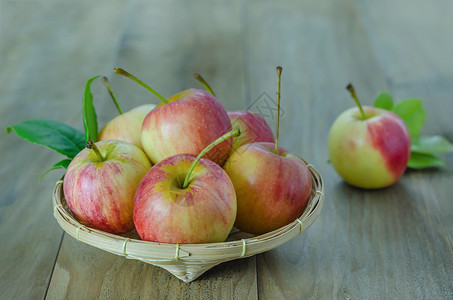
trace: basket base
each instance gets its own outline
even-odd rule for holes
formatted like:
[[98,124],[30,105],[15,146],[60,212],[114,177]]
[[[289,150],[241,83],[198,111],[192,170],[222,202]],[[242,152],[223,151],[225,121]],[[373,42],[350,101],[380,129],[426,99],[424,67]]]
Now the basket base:
[[271,232],[257,236],[242,232],[235,228],[231,232],[226,242],[187,245],[169,244],[140,241],[135,230],[119,236],[84,226],[75,219],[67,205],[63,190],[63,180],[58,181],[55,186],[53,196],[53,212],[58,223],[65,232],[83,242],[108,252],[163,268],[184,282],[191,282],[199,277],[208,270],[221,263],[237,259],[249,257],[272,249],[299,235],[311,225],[317,218],[323,205],[324,199],[322,178],[312,165],[308,165],[313,179],[312,195],[306,209],[299,218],[289,224]]
[[146,263],[165,269],[179,279],[187,283],[191,282],[199,277],[204,273],[210,269],[221,263],[221,262],[208,263],[198,262],[191,262],[189,265],[185,262],[181,264],[174,264],[167,262],[153,262],[143,261]]

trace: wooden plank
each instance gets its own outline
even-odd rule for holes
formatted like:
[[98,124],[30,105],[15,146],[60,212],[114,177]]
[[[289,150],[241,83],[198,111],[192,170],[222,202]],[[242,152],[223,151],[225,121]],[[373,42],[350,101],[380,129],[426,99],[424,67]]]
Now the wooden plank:
[[[422,1],[383,1],[376,3],[361,0],[358,4],[362,20],[382,69],[385,74],[392,93],[397,100],[413,97],[423,99],[427,112],[427,119],[421,134],[430,135],[441,134],[453,142],[453,127],[451,123],[451,114],[453,110],[453,61],[451,57],[453,42],[447,37],[451,35],[453,3],[446,1],[441,1],[434,6],[428,5]],[[416,212],[416,217],[403,222],[412,239],[405,240],[404,245],[407,249],[407,255],[402,266],[398,266],[398,273],[418,273],[411,280],[413,291],[402,289],[403,295],[409,298],[453,298],[453,269],[453,224],[451,216],[453,205],[451,201],[453,173],[453,157],[450,153],[446,158],[446,167],[440,170],[435,169],[424,171],[411,171],[406,174],[408,185],[419,188],[411,190],[409,206],[411,212]],[[386,21],[380,26],[375,26],[382,21],[379,16],[386,12]],[[389,35],[390,29],[396,33]],[[424,22],[419,22],[421,16]]]
[[84,244],[67,235],[65,236],[49,290],[48,299],[176,299],[199,299],[205,297],[216,299],[256,299],[255,259],[253,258],[230,262],[218,266],[208,271],[195,281],[191,283],[185,283],[164,270],[157,267],[111,254]]
[[[106,0],[94,5],[85,0],[77,5],[55,1],[2,1],[0,5],[0,79],[1,119],[2,136],[0,143],[2,149],[0,179],[0,290],[2,299],[42,299],[45,295],[62,238],[62,232],[52,215],[51,192],[56,181],[63,172],[54,171],[39,181],[39,174],[64,157],[49,150],[24,141],[16,137],[14,133],[9,136],[5,135],[4,127],[29,119],[49,119],[61,121],[82,130],[81,113],[81,98],[83,91],[84,81],[98,72],[103,72],[107,61],[111,61],[115,39],[96,39],[96,35],[105,35],[111,31],[115,32],[119,28],[113,17],[122,10],[122,2],[108,6]],[[100,13],[107,16],[101,20],[97,18]]]
[[[293,1],[281,6],[267,1],[265,5],[252,2],[247,10],[249,17],[246,36],[257,36],[259,32],[266,32],[261,40],[253,41],[255,51],[246,54],[251,81],[250,86],[252,95],[274,86],[275,78],[272,68],[279,63],[283,66],[282,103],[285,114],[281,123],[281,146],[301,156],[316,166],[323,176],[326,184],[326,203],[319,218],[312,227],[291,242],[257,257],[259,294],[263,299],[328,299],[344,297],[365,298],[367,294],[353,286],[350,280],[358,282],[354,274],[354,266],[349,257],[353,244],[360,235],[354,228],[367,219],[347,218],[361,212],[364,208],[359,199],[369,197],[364,191],[355,193],[343,183],[327,163],[327,136],[331,123],[340,112],[353,105],[345,89],[347,82],[353,82],[364,103],[385,87],[384,79],[372,54],[363,30],[360,26],[352,4],[346,1],[301,2]],[[369,240],[367,248],[359,249],[366,254],[371,245]],[[352,203],[350,198],[357,200]]]
[[[191,87],[203,88],[192,76],[192,72],[199,72],[210,82],[219,99],[228,110],[244,108],[244,81],[242,52],[239,46],[241,42],[240,27],[240,0],[229,3],[221,1],[214,3],[202,1],[194,3],[179,1],[152,3],[133,1],[121,17],[124,25],[117,52],[117,60],[114,66],[122,67],[148,83],[161,93],[167,97],[183,89]],[[74,298],[79,299],[108,298],[120,299],[203,298],[237,298],[256,299],[257,295],[255,258],[246,259],[222,264],[207,272],[199,279],[189,284],[180,281],[163,269],[110,254],[75,241],[72,237],[65,236],[48,293],[48,299]],[[157,99],[148,92],[126,78],[112,74],[111,79],[113,88],[126,110],[140,104],[149,102],[158,103]],[[210,14],[200,13],[209,6]],[[108,120],[108,112],[99,118]],[[108,108],[113,114],[115,108]]]
[[[410,57],[408,62],[403,62],[410,48],[401,48],[409,32],[420,19],[415,18],[398,33],[400,13],[411,6],[408,2],[396,8],[388,1],[382,10],[375,13],[375,7],[381,5],[371,1],[365,9],[369,12],[361,17],[352,1],[325,1],[313,3],[289,1],[284,4],[259,1],[250,3],[246,10],[246,46],[245,59],[250,80],[247,86],[253,96],[274,86],[273,66],[280,64],[284,67],[282,101],[285,112],[281,134],[282,146],[305,158],[318,167],[326,182],[326,204],[317,222],[300,237],[257,258],[259,296],[265,299],[307,299],[356,298],[360,299],[401,298],[451,298],[451,269],[444,266],[451,266],[451,221],[449,216],[452,206],[444,191],[447,180],[451,181],[451,171],[442,171],[428,181],[419,173],[410,173],[391,188],[378,191],[358,190],[343,183],[327,163],[327,133],[334,119],[344,109],[353,105],[344,89],[349,80],[354,83],[363,102],[371,104],[378,92],[388,88],[388,77],[379,55],[401,51],[401,55],[388,62],[393,71],[405,74],[414,59],[425,59],[433,43],[424,43],[424,35],[415,44],[425,44],[418,57]],[[381,33],[381,17],[390,15],[394,18],[385,33],[391,32],[396,46],[373,48],[383,42],[379,38],[370,44],[369,37]],[[427,89],[438,106],[431,114],[443,107],[445,115],[451,114],[445,108],[451,96],[441,100],[446,93],[442,92],[437,96],[433,89]],[[438,72],[451,69],[432,64],[419,69],[420,78],[433,67]],[[451,86],[450,79],[433,77],[433,86],[444,85]],[[451,134],[451,126],[444,119],[438,133]],[[434,35],[438,22],[434,19],[429,19],[433,27],[426,35]],[[443,50],[437,49],[433,53],[442,53],[439,63],[449,58]],[[367,32],[363,25],[372,13],[376,18],[367,25]],[[435,179],[439,181],[435,189],[430,187]],[[446,38],[449,25],[439,39]],[[424,23],[415,28],[427,30]],[[450,72],[443,72],[448,78],[452,78]],[[443,208],[444,214],[438,214],[438,208]],[[431,205],[433,195],[438,201]],[[400,62],[407,69],[399,69]],[[432,42],[441,42],[433,37]],[[451,168],[451,158],[447,167]],[[376,59],[375,51],[379,51]]]
[[[50,174],[39,183],[37,177],[41,171],[60,159],[58,155],[12,136],[1,138],[0,203],[0,288],[3,298],[43,298],[51,278],[47,298],[257,298],[257,289],[262,299],[290,298],[451,298],[453,270],[452,205],[449,197],[452,193],[452,154],[446,156],[447,167],[439,171],[408,172],[393,188],[373,192],[358,190],[345,185],[327,162],[326,138],[331,123],[340,112],[353,105],[343,86],[352,80],[363,102],[371,103],[378,91],[388,89],[399,99],[416,96],[428,102],[428,118],[424,133],[444,135],[453,140],[450,116],[453,91],[453,62],[450,57],[453,47],[450,37],[452,3],[438,0],[435,6],[421,1],[344,1],[323,0],[315,3],[288,1],[276,3],[258,1],[226,3],[151,3],[134,1],[127,5],[121,1],[71,4],[54,1],[8,1],[0,3],[0,100],[0,123],[3,127],[26,119],[41,118],[61,120],[82,130],[80,100],[85,79],[99,73],[110,74],[114,66],[124,67],[152,85],[166,96],[188,87],[199,86],[191,77],[192,72],[200,72],[209,80],[227,109],[251,108],[275,94],[275,65],[284,66],[282,96],[284,115],[281,124],[281,145],[313,163],[323,175],[326,183],[326,204],[317,222],[301,236],[278,248],[258,257],[223,264],[209,271],[194,283],[185,284],[159,268],[115,256],[83,244],[68,236],[64,238],[54,272],[53,267],[63,234],[51,215],[50,193],[59,173]],[[156,102],[152,95],[124,78],[111,75],[113,87],[125,110],[146,102]],[[94,85],[95,100],[101,126],[115,115],[115,109],[99,84]],[[274,118],[270,116],[266,119],[274,125]],[[211,14],[203,13],[208,6]]]

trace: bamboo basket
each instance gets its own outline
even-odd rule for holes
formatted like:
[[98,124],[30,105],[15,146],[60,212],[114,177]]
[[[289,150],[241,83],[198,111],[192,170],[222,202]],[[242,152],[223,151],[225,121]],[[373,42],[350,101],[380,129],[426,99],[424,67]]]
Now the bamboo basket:
[[218,243],[192,244],[169,244],[144,241],[140,240],[135,230],[123,235],[115,235],[85,226],[75,219],[66,203],[63,191],[63,180],[58,181],[54,189],[53,198],[54,215],[61,228],[67,233],[80,241],[108,252],[128,258],[137,260],[164,268],[178,278],[186,282],[191,282],[211,268],[223,262],[252,256],[272,249],[286,242],[299,235],[313,223],[319,214],[324,202],[324,187],[322,177],[311,164],[307,164],[313,180],[312,193],[306,208],[300,217],[290,224],[268,233],[256,236],[242,232],[234,228],[230,234],[226,242]]

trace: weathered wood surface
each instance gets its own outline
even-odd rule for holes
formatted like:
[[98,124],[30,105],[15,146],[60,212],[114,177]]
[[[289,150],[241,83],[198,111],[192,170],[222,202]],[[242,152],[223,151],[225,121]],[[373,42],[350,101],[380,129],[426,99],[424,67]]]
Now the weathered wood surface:
[[[39,181],[39,174],[64,157],[46,149],[21,140],[13,134],[6,136],[5,127],[29,119],[50,119],[64,122],[79,129],[83,128],[81,117],[81,97],[86,79],[93,75],[110,71],[117,45],[117,40],[123,24],[114,20],[114,15],[121,15],[124,5],[118,2],[115,6],[100,5],[89,8],[89,2],[85,1],[76,6],[65,3],[45,1],[0,1],[0,98],[1,103],[0,116],[1,134],[0,228],[0,299],[42,299],[45,295],[49,285],[63,236],[62,230],[56,226],[52,213],[51,194],[52,187],[62,174],[58,172],[51,173]],[[101,22],[96,18],[105,13],[109,14]],[[97,35],[105,37],[98,40]]]
[[[0,1],[0,125],[4,127],[26,119],[39,118],[58,120],[81,129],[81,96],[85,79],[98,74],[107,75],[125,111],[145,102],[158,102],[151,94],[127,79],[112,74],[113,67],[120,66],[134,73],[167,96],[186,88],[200,86],[190,75],[197,71],[208,79],[227,110],[254,109],[275,96],[275,66],[283,65],[282,96],[281,145],[313,163],[322,174],[326,183],[326,203],[318,220],[298,238],[262,255],[217,266],[192,283],[183,283],[161,269],[113,255],[83,244],[62,233],[52,216],[51,191],[61,172],[51,173],[38,182],[38,174],[60,159],[59,155],[3,133],[0,142],[2,151],[0,174],[0,289],[1,299],[135,299],[139,298],[330,299],[453,299],[453,201],[453,156],[446,155],[446,168],[440,170],[410,171],[393,187],[377,191],[359,190],[344,184],[327,162],[327,133],[335,117],[353,104],[344,88],[349,81],[353,82],[362,101],[370,104],[379,91],[388,90],[398,99],[417,97],[424,99],[428,114],[423,134],[443,134],[453,141],[453,81],[452,2],[344,0],[300,1],[151,1],[93,1],[62,2],[48,1]],[[93,91],[101,127],[117,113],[100,84],[94,84]],[[266,117],[272,127],[275,118]]]
[[[259,32],[266,32],[245,55],[251,81],[249,87],[252,95],[272,85],[272,77],[266,76],[266,61],[287,66],[283,95],[283,107],[289,107],[283,121],[284,132],[293,132],[287,135],[282,134],[282,144],[315,164],[326,179],[327,197],[325,208],[319,219],[302,237],[257,257],[257,268],[260,296],[264,299],[331,299],[335,298],[370,299],[410,299],[453,298],[452,209],[452,203],[447,195],[453,192],[447,181],[452,182],[451,157],[445,170],[432,172],[410,172],[393,187],[379,191],[365,191],[352,188],[342,183],[331,167],[324,162],[327,157],[326,138],[333,118],[351,104],[344,86],[349,80],[354,83],[362,100],[371,103],[379,91],[388,90],[398,98],[417,97],[424,99],[428,109],[428,118],[425,130],[427,134],[441,133],[451,138],[453,133],[448,121],[453,110],[452,75],[453,60],[447,57],[453,45],[448,41],[445,50],[438,47],[447,43],[440,37],[448,35],[449,27],[440,27],[436,19],[443,15],[442,10],[449,7],[420,7],[408,1],[404,4],[373,2],[356,4],[352,1],[324,1],[322,6],[317,2],[296,2],[287,6],[257,1],[249,4],[245,37],[254,37]],[[263,25],[259,21],[270,14],[283,21]],[[292,27],[300,30],[296,37],[278,34]],[[414,9],[413,16],[424,16],[423,24],[406,12],[407,7]]]

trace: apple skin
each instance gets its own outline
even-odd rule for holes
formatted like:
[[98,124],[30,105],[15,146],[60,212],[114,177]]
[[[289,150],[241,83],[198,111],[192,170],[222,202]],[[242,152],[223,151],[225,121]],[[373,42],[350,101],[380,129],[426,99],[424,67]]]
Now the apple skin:
[[[292,222],[302,214],[310,198],[312,187],[312,179],[309,171],[305,164],[300,158],[279,146],[278,156],[274,153],[275,143],[252,143],[243,146],[237,151],[233,152],[225,164],[224,169],[231,179],[237,193],[237,216],[235,226],[243,231],[255,234],[262,234],[279,228]],[[247,148],[241,152],[243,147]]]
[[149,241],[176,244],[221,242],[225,241],[234,224],[237,208],[235,191],[230,179],[223,169],[212,161],[202,158],[195,167],[191,180],[185,190],[181,188],[187,173],[196,157],[192,155],[177,155],[165,159],[154,166],[143,178],[135,194],[134,207],[134,221],[136,229],[141,239]]
[[[190,154],[197,155],[212,142],[227,132],[231,131],[231,123],[225,110],[213,95],[203,90],[193,89],[188,89],[173,96],[168,99],[170,103],[157,107],[148,114],[143,122],[141,130],[141,141],[145,152],[154,164],[168,157],[179,154]],[[225,162],[233,146],[230,139],[218,145],[206,154],[205,157],[221,165]]]
[[406,168],[410,155],[410,136],[406,125],[400,117],[389,111],[377,108],[363,106],[365,114],[368,118],[364,120],[360,119],[361,114],[357,107],[346,110],[337,117],[330,130],[328,140],[329,155],[332,164],[340,176],[348,183],[356,187],[374,189],[390,186],[402,176]]
[[135,192],[142,178],[151,167],[149,160],[143,151],[129,143],[117,141],[102,141],[95,143],[106,160],[101,163],[93,150],[85,149],[78,153],[69,165],[64,178],[64,194],[69,207],[78,221],[87,226],[111,233],[124,233],[134,228],[133,219],[133,203]]
[[146,116],[151,110],[155,108],[155,104],[145,104],[137,107],[116,117],[107,123],[100,132],[98,136],[98,141],[107,140],[118,140],[130,143],[138,147],[143,150],[141,142],[141,128],[143,121]]
[[228,113],[233,129],[239,128],[241,133],[240,136],[233,138],[233,151],[237,150],[240,147],[245,144],[249,144],[255,142],[267,142],[274,143],[274,137],[271,129],[265,120],[259,115],[255,113],[247,111],[232,111]]

